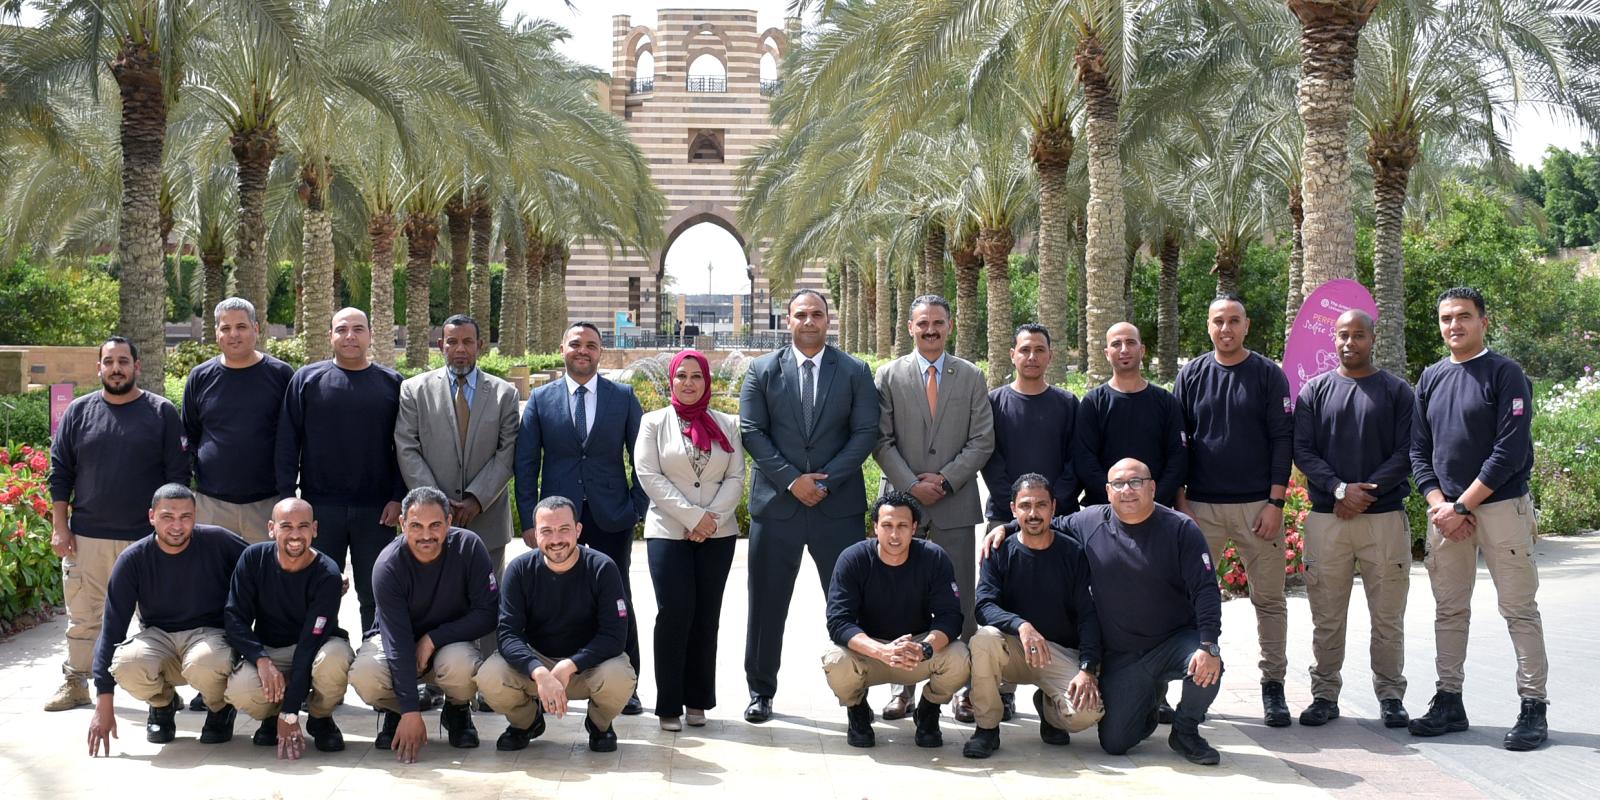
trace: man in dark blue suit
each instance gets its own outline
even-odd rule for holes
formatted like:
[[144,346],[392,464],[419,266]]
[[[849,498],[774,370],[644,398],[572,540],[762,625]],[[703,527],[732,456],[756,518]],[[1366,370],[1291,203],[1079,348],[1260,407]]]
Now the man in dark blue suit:
[[[565,331],[561,348],[566,370],[564,377],[534,391],[524,409],[515,451],[515,488],[523,538],[531,540],[534,508],[540,499],[562,495],[578,505],[581,530],[579,542],[609,556],[620,569],[629,608],[626,652],[636,672],[641,669],[636,618],[633,612],[629,570],[635,525],[646,513],[648,498],[633,473],[633,448],[643,414],[632,388],[597,375],[602,349],[598,328],[590,322],[576,322]],[[643,710],[635,693],[621,713],[638,715]]]
[[878,438],[879,403],[871,372],[863,362],[825,343],[830,319],[826,300],[819,292],[805,288],[791,297],[786,318],[793,345],[758,358],[749,368],[741,393],[742,442],[755,463],[750,491],[749,606],[745,666],[751,701],[745,712],[745,720],[758,724],[770,719],[788,609],[803,550],[809,548],[825,596],[840,552],[865,536],[866,493],[861,468]]

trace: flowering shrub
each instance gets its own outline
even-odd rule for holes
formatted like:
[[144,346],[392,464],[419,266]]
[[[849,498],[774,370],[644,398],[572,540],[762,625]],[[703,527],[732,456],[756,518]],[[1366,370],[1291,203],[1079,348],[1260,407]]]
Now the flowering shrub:
[[1600,424],[1600,378],[1587,366],[1587,374],[1570,385],[1557,382],[1538,402],[1538,411],[1532,421],[1535,457],[1530,483],[1538,513],[1538,529],[1544,535],[1577,533],[1600,527]]
[[50,548],[51,524],[50,517],[51,507],[45,478],[49,468],[48,453],[28,445],[0,447],[0,622],[8,622],[27,612],[59,605],[63,598],[62,578],[59,560]]
[[[1304,572],[1303,533],[1305,522],[1311,507],[1306,489],[1291,477],[1285,497],[1283,538],[1286,576],[1292,577]],[[1242,596],[1248,593],[1248,577],[1234,540],[1227,540],[1217,564],[1217,573],[1224,594],[1228,596]]]

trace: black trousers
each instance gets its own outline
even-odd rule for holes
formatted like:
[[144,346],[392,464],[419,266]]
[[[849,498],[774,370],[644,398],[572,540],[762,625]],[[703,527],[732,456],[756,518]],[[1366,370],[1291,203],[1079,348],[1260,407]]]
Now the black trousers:
[[380,553],[398,534],[395,528],[382,525],[379,521],[384,505],[339,505],[319,502],[316,506],[317,536],[314,541],[315,548],[337,562],[342,571],[350,560],[359,604],[363,636],[375,626],[375,603],[372,585],[373,568]]
[[719,625],[724,592],[735,550],[736,537],[729,536],[697,542],[657,538],[647,539],[648,562],[658,608],[654,632],[654,667],[656,682],[655,714],[665,717],[680,716],[684,706],[702,710],[715,708],[716,662]]
[[[802,507],[792,519],[763,521],[752,517],[748,558],[749,603],[745,663],[747,684],[752,694],[771,697],[776,693],[777,675],[781,662],[785,628],[795,580],[799,572],[803,551],[809,548],[825,598],[836,562],[843,549],[863,539],[865,534],[865,517],[853,514],[841,519],[827,516],[812,508]],[[825,613],[825,604],[817,612]]]
[[1173,729],[1194,732],[1220,691],[1221,675],[1210,687],[1201,687],[1187,676],[1188,663],[1201,644],[1201,634],[1193,629],[1176,633],[1160,644],[1141,652],[1108,652],[1105,657],[1100,685],[1105,714],[1098,726],[1101,746],[1109,754],[1120,756],[1152,734],[1157,726],[1156,706],[1168,680],[1182,680],[1182,697],[1174,713]]
[[625,651],[636,673],[641,670],[637,624],[637,616],[632,596],[630,575],[631,553],[634,533],[632,529],[624,531],[602,531],[594,521],[586,503],[579,520],[582,527],[579,543],[590,547],[610,557],[616,564],[621,573],[628,610],[628,632]]

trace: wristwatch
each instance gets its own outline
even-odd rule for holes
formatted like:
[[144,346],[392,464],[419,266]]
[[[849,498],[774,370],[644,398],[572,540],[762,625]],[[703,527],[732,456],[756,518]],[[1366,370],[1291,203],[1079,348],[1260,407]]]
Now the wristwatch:
[[285,724],[292,725],[297,725],[299,722],[299,716],[298,712],[281,712],[278,716],[279,721]]
[[1097,679],[1101,676],[1101,668],[1099,663],[1085,659],[1080,661],[1079,666],[1079,670],[1088,674]]
[[820,491],[824,493],[828,493],[828,488],[825,482],[821,480],[814,481],[814,486]]
[[923,661],[930,661],[934,656],[934,647],[927,641],[920,642]]
[[1459,501],[1454,502],[1452,507],[1455,514],[1462,516],[1471,516],[1472,512],[1467,507],[1464,503]]
[[1270,504],[1281,509],[1285,507],[1285,500],[1282,498],[1270,498],[1266,501]]
[[946,495],[953,494],[955,491],[952,485],[948,479],[943,479],[941,486]]
[[1220,648],[1216,642],[1202,642],[1200,648],[1214,657],[1220,658]]
[[1345,499],[1346,495],[1347,484],[1344,482],[1340,482],[1335,488],[1333,494],[1336,500],[1341,501]]

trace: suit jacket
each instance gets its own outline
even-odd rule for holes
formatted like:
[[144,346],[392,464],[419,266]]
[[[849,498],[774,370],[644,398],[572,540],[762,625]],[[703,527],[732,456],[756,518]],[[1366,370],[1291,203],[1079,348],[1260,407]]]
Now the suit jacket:
[[670,406],[644,414],[634,449],[637,479],[651,500],[644,525],[646,538],[683,539],[708,511],[719,515],[718,526],[713,538],[737,535],[739,528],[734,512],[743,496],[745,465],[737,418],[714,410],[709,411],[734,449],[730,454],[714,442],[707,462],[698,476],[691,462],[691,444],[685,441],[677,412]]
[[924,510],[932,527],[947,528],[977,524],[983,520],[975,477],[994,451],[993,417],[984,376],[972,363],[946,353],[946,368],[938,388],[937,417],[930,418],[924,382],[926,378],[919,369],[915,352],[898,358],[878,368],[875,378],[880,403],[879,434],[874,455],[883,471],[884,485],[904,492],[917,482],[918,473],[941,473],[955,491]]
[[468,493],[477,499],[484,511],[467,525],[456,525],[476,532],[490,551],[506,546],[512,535],[508,483],[511,478],[518,423],[518,397],[514,385],[480,370],[470,409],[466,445],[463,451],[457,429],[452,378],[445,367],[416,375],[402,383],[394,436],[398,462],[408,490],[423,486],[438,487],[452,501],[461,502]]
[[750,365],[741,392],[741,428],[743,443],[757,469],[751,479],[749,514],[762,519],[785,520],[794,517],[803,505],[787,488],[796,479],[805,473],[827,473],[828,495],[815,508],[832,518],[864,517],[866,509],[865,487],[861,467],[878,436],[878,404],[867,364],[831,346],[826,346],[816,380],[815,423],[809,437],[804,430],[799,392],[801,378],[791,346],[759,357]]
[[532,529],[534,507],[541,498],[560,495],[574,501],[581,516],[585,507],[603,532],[631,531],[646,512],[648,499],[632,472],[633,449],[643,412],[632,387],[597,376],[595,387],[596,409],[587,441],[580,442],[568,404],[569,397],[564,376],[536,389],[525,406],[515,452],[516,495],[522,531]]

